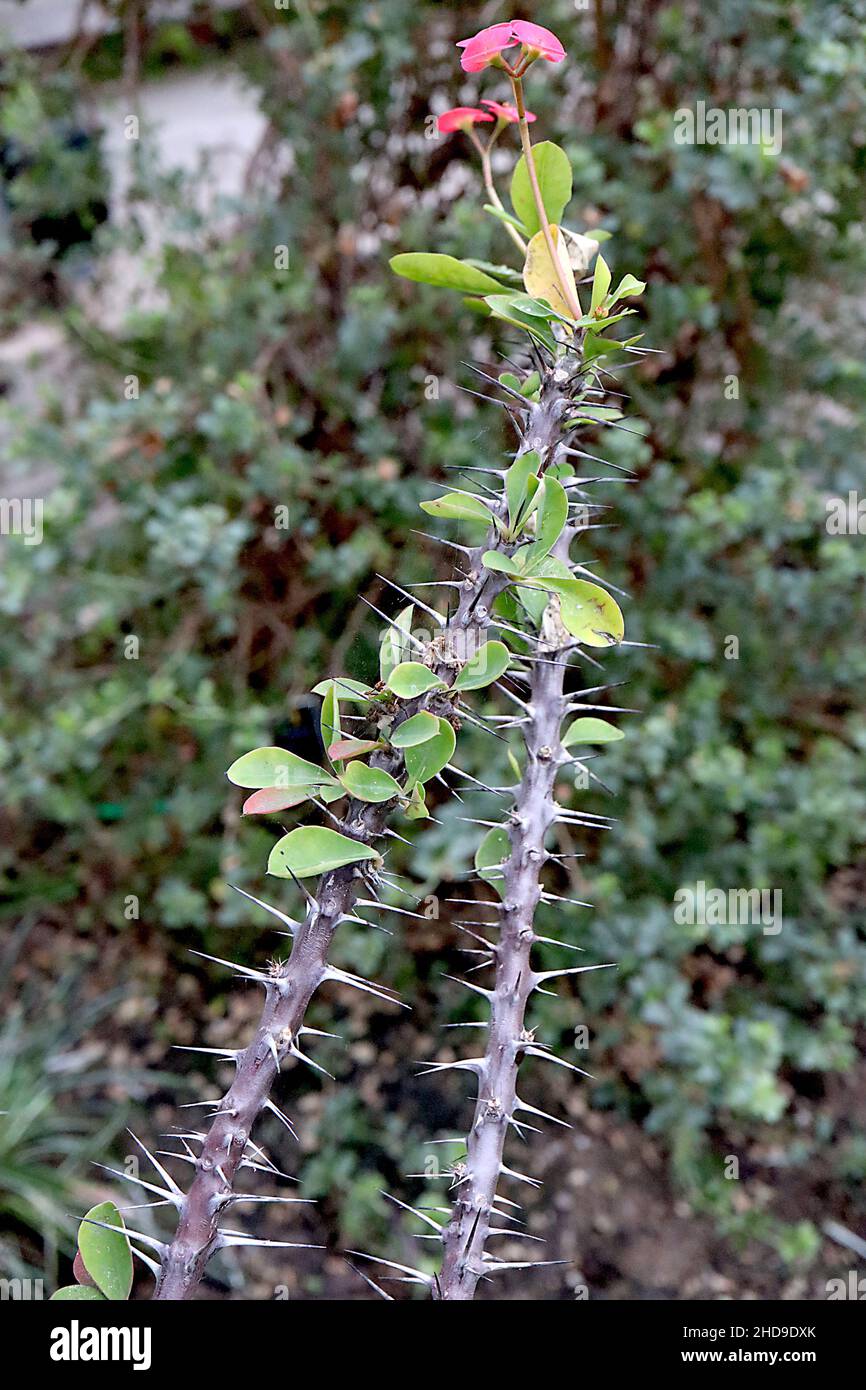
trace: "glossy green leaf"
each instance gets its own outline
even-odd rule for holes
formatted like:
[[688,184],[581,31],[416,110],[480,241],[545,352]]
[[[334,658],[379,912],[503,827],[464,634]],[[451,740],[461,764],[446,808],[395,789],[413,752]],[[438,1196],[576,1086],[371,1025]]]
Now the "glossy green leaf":
[[281,878],[290,878],[293,874],[299,878],[316,876],[348,864],[380,858],[375,850],[326,827],[302,826],[291,831],[276,842],[269,855],[267,870],[269,874]]
[[524,565],[527,570],[551,550],[560,536],[568,518],[568,497],[566,491],[556,479],[546,475],[541,484],[541,495],[536,516],[536,538],[524,558]]
[[408,782],[425,782],[442,770],[452,758],[456,744],[456,735],[450,723],[444,719],[438,719],[439,730],[435,737],[405,750],[404,757]]
[[412,644],[409,639],[415,608],[414,604],[409,604],[400,612],[395,620],[388,627],[380,646],[379,657],[380,680],[386,681],[393,669],[410,655]]
[[444,689],[446,685],[426,666],[417,662],[408,661],[400,664],[393,669],[387,681],[389,689],[401,699],[412,699],[434,689]]
[[518,520],[522,520],[521,512],[531,495],[529,480],[536,475],[540,460],[537,451],[531,450],[523,453],[515,460],[506,473],[505,486],[509,516],[509,529],[514,533]]
[[556,316],[550,306],[538,305],[541,310],[546,309],[546,313],[531,312],[523,301],[533,302],[529,296],[511,295],[488,295],[485,300],[493,316],[510,324],[526,330],[552,353],[556,352],[556,340],[549,326],[549,321]]
[[95,1287],[77,1284],[62,1287],[52,1294],[49,1301],[106,1301],[104,1295]]
[[621,740],[624,736],[624,732],[603,719],[588,716],[575,719],[567,729],[561,740],[563,748],[579,745],[599,745]]
[[330,774],[324,769],[280,747],[261,747],[241,756],[228,768],[227,777],[236,786],[253,789],[268,787],[290,788],[326,783],[331,780]]
[[341,738],[341,734],[339,701],[333,679],[328,684],[328,688],[323,699],[320,714],[320,729],[323,746],[327,749]]
[[463,666],[451,689],[463,691],[484,688],[497,680],[507,669],[511,658],[508,649],[501,641],[489,641],[484,643],[468,662]]
[[482,562],[486,568],[514,577],[522,577],[522,572],[512,559],[495,551],[486,551],[482,557]]
[[390,259],[390,267],[396,274],[413,281],[456,290],[472,294],[482,294],[494,293],[501,288],[497,280],[466,262],[445,254],[417,252],[398,254]]
[[411,787],[408,803],[404,808],[404,815],[411,820],[429,819],[429,813],[427,809],[423,785],[417,782]]
[[599,585],[572,577],[564,563],[552,557],[546,557],[538,568],[521,579],[521,584],[527,588],[540,588],[560,595],[562,621],[568,632],[584,645],[595,647],[605,647],[620,642],[624,634],[624,620],[618,605],[611,595]]
[[123,1301],[128,1300],[133,1278],[133,1266],[129,1240],[124,1230],[110,1230],[92,1223],[101,1222],[107,1225],[124,1228],[124,1222],[115,1204],[109,1201],[99,1204],[88,1211],[79,1228],[78,1244],[81,1257],[87,1272],[108,1300]]
[[374,803],[384,802],[401,795],[401,788],[392,776],[383,770],[372,767],[362,761],[350,761],[340,776],[341,783],[352,796],[362,801]]
[[631,274],[627,274],[622,278],[611,296],[612,303],[627,297],[635,297],[641,295],[646,287],[646,282],[639,280]]
[[428,740],[438,734],[438,718],[426,711],[421,711],[399,725],[390,736],[390,743],[397,748],[406,748],[415,746]]
[[611,271],[600,253],[597,258],[593,279],[590,309],[590,313],[595,313],[596,309],[603,303],[607,295],[611,281]]
[[619,606],[610,594],[599,586],[580,580],[574,580],[575,589],[561,596],[561,615],[564,626],[583,645],[594,647],[605,647],[620,642],[624,635],[624,620]]
[[493,521],[492,513],[482,500],[471,494],[451,492],[438,498],[420,503],[421,509],[432,516],[477,522],[487,526],[491,525]]
[[[548,140],[533,146],[533,157],[542,199],[549,223],[557,224],[561,222],[564,209],[572,195],[572,168],[568,157],[560,147]],[[531,236],[541,230],[541,226],[526,165],[525,156],[521,155],[513,174],[510,191],[511,199],[515,212],[523,223],[527,233]]]

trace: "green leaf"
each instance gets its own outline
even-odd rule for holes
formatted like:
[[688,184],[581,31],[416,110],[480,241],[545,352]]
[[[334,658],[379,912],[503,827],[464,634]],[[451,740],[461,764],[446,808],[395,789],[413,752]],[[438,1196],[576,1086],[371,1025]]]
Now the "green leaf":
[[533,449],[520,455],[508,469],[505,479],[505,486],[509,515],[509,527],[513,534],[522,510],[530,495],[529,478],[536,475],[540,461],[538,453]]
[[404,808],[404,813],[407,819],[416,820],[429,818],[429,813],[427,809],[423,785],[417,782],[412,786],[408,804]]
[[326,770],[282,748],[276,747],[264,747],[253,750],[237,759],[228,769],[227,777],[236,786],[251,789],[269,787],[292,788],[326,783],[333,780]]
[[638,335],[622,341],[605,338],[591,331],[587,331],[584,341],[584,360],[590,361],[613,352],[622,351],[636,344],[644,335]]
[[503,880],[502,866],[511,856],[511,844],[507,830],[503,827],[495,827],[484,837],[475,854],[475,865],[480,877],[489,883],[501,894],[501,887]]
[[339,702],[334,681],[332,680],[322,702],[320,714],[320,729],[323,746],[327,750],[331,744],[340,740],[342,733],[340,723],[340,715]]
[[438,719],[439,731],[435,737],[426,741],[422,744],[406,749],[404,756],[408,782],[426,782],[444,768],[453,755],[456,744],[456,736],[453,728],[446,719]]
[[573,721],[561,739],[562,746],[565,748],[581,744],[598,745],[616,741],[624,738],[624,732],[603,719],[592,717],[581,717]]
[[522,577],[522,572],[510,558],[491,550],[483,553],[482,562],[486,568],[515,577]]
[[501,288],[499,282],[466,262],[444,254],[416,252],[399,254],[390,259],[390,266],[395,273],[413,281],[456,290],[472,294],[482,294],[494,293]]
[[428,740],[436,735],[438,731],[438,719],[427,711],[421,711],[398,726],[390,736],[390,743],[397,748],[406,748],[415,746]]
[[492,525],[493,517],[489,509],[483,501],[472,494],[452,492],[435,499],[420,503],[420,508],[430,515],[444,518],[479,522],[487,526]]
[[540,588],[560,595],[562,621],[568,631],[586,646],[603,647],[620,642],[624,634],[624,621],[618,605],[611,595],[599,585],[573,578],[564,562],[549,556],[544,558],[532,573],[519,576],[522,592]]
[[611,271],[600,253],[597,258],[593,280],[590,310],[591,315],[602,304],[606,297],[611,281]]
[[601,587],[584,581],[572,580],[574,588],[561,595],[561,618],[566,629],[582,644],[593,647],[605,647],[620,642],[624,635],[624,620],[618,605],[611,595]]
[[394,668],[387,679],[387,684],[390,690],[401,699],[411,699],[426,693],[433,689],[446,689],[444,683],[426,666],[419,662],[403,662]]
[[527,570],[540,559],[547,555],[559,538],[568,517],[568,498],[565,490],[555,478],[546,475],[542,482],[542,493],[536,520],[536,540],[528,549],[524,559],[524,565]]
[[[340,700],[358,703],[368,703],[373,694],[370,687],[361,682],[345,677],[334,677],[333,681],[336,685],[337,695]],[[317,684],[313,689],[312,693],[325,696],[332,683],[331,677]]]
[[611,302],[614,303],[619,300],[627,297],[638,296],[642,294],[646,287],[646,282],[638,280],[632,274],[627,274],[621,280],[611,296]]
[[290,878],[293,874],[299,878],[316,876],[348,864],[380,858],[375,850],[326,827],[302,826],[293,830],[276,842],[270,853],[267,868],[268,873],[279,878]]
[[379,657],[380,679],[386,681],[394,668],[409,656],[412,644],[409,640],[414,612],[414,604],[408,604],[398,615],[393,624],[389,625],[380,647]]
[[[79,1228],[78,1245],[82,1260],[88,1273],[105,1297],[114,1301],[124,1301],[128,1299],[132,1284],[133,1274],[132,1256],[122,1217],[114,1203],[109,1201],[99,1204],[88,1211]],[[93,1222],[102,1222],[122,1229],[109,1231]]]
[[51,1295],[50,1301],[106,1301],[103,1294],[95,1287],[84,1285],[63,1286]]
[[523,281],[520,273],[508,265],[492,263],[474,258],[467,258],[463,263],[483,272],[512,288],[523,289]]
[[[569,159],[563,150],[552,142],[546,141],[533,146],[533,154],[543,205],[547,214],[548,223],[559,224],[565,207],[572,195],[572,171]],[[536,207],[525,159],[522,154],[512,177],[510,192],[513,207],[530,237],[542,229]]]
[[401,788],[394,778],[384,770],[371,767],[363,762],[357,760],[349,763],[340,777],[341,783],[352,796],[365,802],[380,803],[402,795]]
[[533,313],[526,309],[520,300],[529,300],[529,296],[505,295],[488,295],[485,300],[493,316],[515,326],[522,328],[544,345],[553,354],[556,350],[556,341],[547,321],[556,316],[548,305],[546,315]]
[[508,648],[501,641],[488,641],[483,644],[475,654],[463,667],[451,689],[463,691],[483,688],[498,680],[508,667],[510,659]]
[[520,220],[503,209],[498,208],[491,204],[483,204],[484,210],[501,221],[512,226],[521,233],[526,233],[526,229]]

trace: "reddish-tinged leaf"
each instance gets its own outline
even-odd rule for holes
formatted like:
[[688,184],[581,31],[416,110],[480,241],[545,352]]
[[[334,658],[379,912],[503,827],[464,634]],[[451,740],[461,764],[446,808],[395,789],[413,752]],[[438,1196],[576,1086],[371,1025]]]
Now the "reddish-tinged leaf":
[[73,1273],[76,1280],[79,1285],[96,1287],[95,1281],[90,1277],[83,1260],[80,1251],[76,1251],[73,1264]]
[[335,761],[344,760],[364,755],[376,750],[380,744],[374,740],[360,740],[352,738],[343,738],[330,745],[327,751],[330,758]]
[[320,789],[308,786],[288,788],[269,787],[258,790],[245,800],[241,812],[246,815],[274,812],[294,807],[308,798],[311,793]]

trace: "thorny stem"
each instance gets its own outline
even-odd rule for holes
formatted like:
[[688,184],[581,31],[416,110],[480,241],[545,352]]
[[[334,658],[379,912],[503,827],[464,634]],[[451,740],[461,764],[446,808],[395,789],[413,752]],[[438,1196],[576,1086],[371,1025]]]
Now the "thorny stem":
[[[295,936],[289,958],[274,973],[266,988],[265,1002],[254,1039],[237,1058],[235,1080],[220,1102],[215,1102],[212,1122],[200,1151],[193,1180],[185,1196],[174,1236],[164,1254],[153,1297],[158,1300],[183,1300],[194,1294],[211,1256],[220,1245],[219,1220],[232,1201],[236,1174],[246,1153],[254,1123],[268,1101],[278,1070],[297,1042],[310,999],[327,975],[327,956],[336,928],[350,911],[364,882],[356,866],[350,865],[326,873],[319,882],[314,902]],[[457,609],[444,630],[447,638],[456,639],[473,627],[487,627],[494,599],[503,586],[503,577],[485,569],[481,562],[482,546],[468,554],[468,577],[464,580]],[[368,845],[384,831],[389,806],[351,801],[341,831]],[[393,774],[400,771],[403,758],[393,749],[374,757],[374,764]],[[406,705],[404,713],[407,718],[417,709],[450,699],[439,691]],[[435,667],[439,676],[449,680],[454,670],[445,662]],[[438,714],[453,713],[453,707],[444,703]]]
[[547,856],[543,841],[554,816],[552,792],[558,764],[559,730],[563,714],[563,665],[537,663],[533,670],[530,700],[534,715],[526,741],[527,765],[515,799],[515,816],[510,832],[512,851],[504,869],[504,900],[495,952],[495,978],[491,1001],[491,1016],[473,1121],[467,1142],[466,1177],[458,1187],[452,1219],[443,1236],[444,1256],[440,1280],[441,1297],[446,1300],[470,1300],[485,1269],[485,1249],[496,1210],[496,1193],[502,1167],[505,1138],[515,1110],[517,1074],[526,1038],[525,1015],[533,984],[530,956],[534,938],[533,921],[541,891],[539,871]]
[[539,184],[524,103],[522,81],[519,76],[512,74],[511,81],[519,119],[518,123],[527,172],[547,250],[564,302],[568,307],[569,312],[574,319],[580,319],[582,312],[579,302],[562,273],[559,257],[553,239]]
[[[562,629],[562,641],[557,641],[555,622],[546,626],[545,656],[553,660],[533,662],[528,703],[532,714],[525,734],[526,766],[516,793],[509,829],[511,853],[504,866],[499,934],[494,946],[495,977],[490,999],[491,1014],[465,1163],[461,1167],[452,1218],[443,1235],[444,1254],[437,1295],[443,1300],[470,1300],[484,1271],[485,1245],[491,1230],[506,1135],[517,1105],[516,1086],[518,1066],[523,1053],[526,1005],[534,986],[530,962],[534,915],[541,894],[540,871],[546,861],[545,835],[555,817],[553,786],[561,758],[560,727],[566,707],[563,692],[565,662],[558,659],[560,647],[570,640]],[[551,372],[546,374],[539,403],[530,412],[520,453],[530,448],[538,451],[543,469],[555,462],[565,404]],[[568,539],[573,533],[568,527],[561,544],[567,559]]]

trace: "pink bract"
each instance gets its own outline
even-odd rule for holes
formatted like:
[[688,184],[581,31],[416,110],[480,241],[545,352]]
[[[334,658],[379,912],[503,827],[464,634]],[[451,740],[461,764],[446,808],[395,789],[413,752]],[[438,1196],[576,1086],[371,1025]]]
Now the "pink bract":
[[516,21],[511,24],[511,30],[514,37],[529,49],[535,51],[545,60],[556,63],[562,61],[566,56],[564,47],[558,38],[549,30],[539,25],[525,21]]
[[480,71],[496,59],[501,51],[517,41],[512,33],[513,25],[509,22],[494,25],[482,30],[471,38],[461,41],[456,45],[464,49],[461,59],[461,67],[468,72]]
[[516,43],[523,45],[530,60],[539,57],[554,63],[562,61],[566,55],[563,45],[553,33],[542,26],[526,21],[510,21],[488,27],[466,40],[459,41],[457,46],[462,48],[461,65],[465,71],[476,72],[495,62],[504,49]]
[[[520,119],[516,108],[513,104],[503,103],[488,99],[484,99],[482,104],[487,107],[500,119],[515,123]],[[535,114],[527,110],[525,113],[526,121],[530,123],[536,120]]]
[[440,132],[449,133],[466,128],[478,122],[488,122],[494,119],[490,114],[477,108],[467,107],[457,107],[444,112],[438,118],[437,124]]

